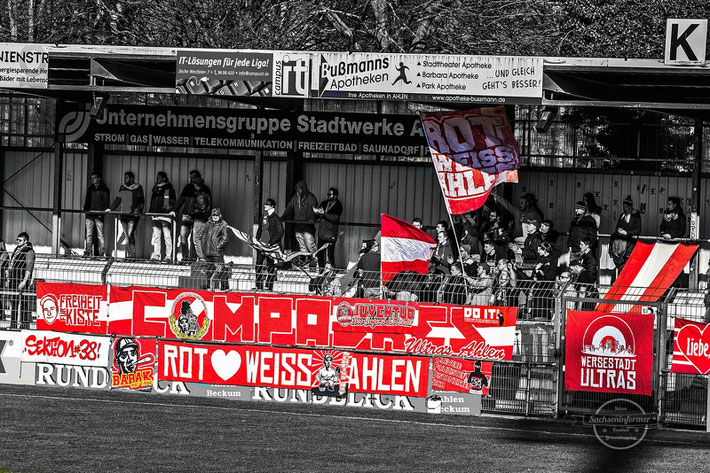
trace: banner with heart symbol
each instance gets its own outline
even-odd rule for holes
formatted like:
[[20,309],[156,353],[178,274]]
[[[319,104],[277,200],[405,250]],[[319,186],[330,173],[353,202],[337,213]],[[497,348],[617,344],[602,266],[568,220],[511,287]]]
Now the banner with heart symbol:
[[677,318],[676,317],[674,327],[674,348],[671,369],[672,373],[707,374],[710,372],[710,328],[710,324]]
[[427,395],[429,368],[429,358],[424,357],[379,355],[347,352],[333,350],[291,349],[248,345],[200,344],[184,342],[158,341],[158,379],[165,381],[203,383],[216,385],[253,386],[293,389],[313,389],[326,395],[342,392],[361,392],[423,397]]

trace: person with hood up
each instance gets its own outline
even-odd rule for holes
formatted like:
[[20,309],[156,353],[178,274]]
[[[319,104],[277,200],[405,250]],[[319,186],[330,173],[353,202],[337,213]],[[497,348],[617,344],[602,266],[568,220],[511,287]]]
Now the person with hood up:
[[210,281],[210,285],[213,290],[222,290],[228,288],[229,269],[225,264],[224,254],[226,246],[229,240],[228,224],[223,218],[221,209],[217,208],[212,208],[209,221],[205,224],[200,243],[204,254],[205,261],[213,263],[214,267],[210,269],[211,273]]
[[642,223],[639,211],[633,209],[633,201],[629,195],[624,200],[622,206],[623,212],[618,221],[615,230],[610,239],[610,252],[615,265],[616,269],[620,270],[629,258],[635,244],[635,237],[640,236]]
[[193,221],[191,215],[194,210],[197,194],[200,192],[205,193],[211,200],[211,189],[205,184],[200,172],[196,169],[189,172],[189,182],[183,189],[179,197],[171,210],[170,215],[175,216],[182,208],[182,216],[180,230],[180,235],[178,241],[178,246],[181,252],[183,261],[194,260],[196,253],[194,246],[191,251],[189,245],[190,237],[193,230]]
[[120,220],[123,231],[127,239],[126,253],[125,254],[126,258],[136,258],[136,242],[135,235],[140,216],[144,209],[145,201],[143,187],[135,182],[135,176],[133,172],[129,171],[124,173],[123,184],[120,189],[110,208],[105,210],[110,211],[119,209],[121,213]]
[[[98,242],[98,256],[105,256],[104,217],[104,210],[110,206],[110,191],[98,172],[91,173],[91,183],[87,190],[83,210],[87,212],[85,221],[86,233],[84,256],[94,256],[93,234],[95,229]],[[88,213],[91,211],[97,211],[100,213]]]
[[[152,189],[152,193],[149,208],[149,213],[168,214],[174,206],[176,199],[176,193],[165,172],[161,171],[156,174],[156,183]],[[165,217],[161,216],[152,216],[152,241],[153,251],[151,257],[152,260],[162,260],[162,245],[164,239],[165,249],[165,259],[168,260],[172,259],[173,242],[172,235],[172,223],[170,218],[166,215]]]
[[315,220],[314,208],[318,206],[317,200],[314,194],[309,192],[306,181],[302,180],[295,184],[296,193],[290,200],[281,216],[281,220],[293,220],[297,222],[295,225],[295,236],[299,246],[299,251],[306,251],[313,253],[316,251],[315,228],[314,224]]

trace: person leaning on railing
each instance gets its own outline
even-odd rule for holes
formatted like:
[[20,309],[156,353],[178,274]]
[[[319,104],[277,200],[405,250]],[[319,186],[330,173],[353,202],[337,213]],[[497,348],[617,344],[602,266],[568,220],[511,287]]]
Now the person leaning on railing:
[[6,275],[8,282],[8,288],[13,291],[10,297],[11,309],[11,323],[10,328],[18,328],[18,320],[20,324],[20,328],[28,329],[30,325],[30,318],[31,310],[29,306],[29,297],[23,294],[31,290],[33,280],[32,278],[35,261],[35,254],[32,243],[29,240],[29,235],[25,232],[21,232],[17,238],[17,245],[10,258]]

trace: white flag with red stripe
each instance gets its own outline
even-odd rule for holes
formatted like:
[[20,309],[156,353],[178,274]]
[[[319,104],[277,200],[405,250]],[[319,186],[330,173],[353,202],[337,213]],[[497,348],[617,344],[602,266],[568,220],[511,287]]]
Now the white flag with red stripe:
[[[605,300],[636,302],[655,302],[664,294],[680,274],[699,246],[695,244],[669,243],[664,242],[648,243],[637,242],[633,251],[613,285],[604,296]],[[596,310],[606,312],[619,312],[619,307],[615,309],[614,304],[600,303]],[[642,308],[638,305],[632,306],[625,305],[626,311],[637,312]]]
[[404,271],[413,271],[419,273],[427,273],[429,261],[436,247],[436,242],[429,234],[407,222],[386,214],[381,214],[381,261],[382,283],[385,284],[397,274]]

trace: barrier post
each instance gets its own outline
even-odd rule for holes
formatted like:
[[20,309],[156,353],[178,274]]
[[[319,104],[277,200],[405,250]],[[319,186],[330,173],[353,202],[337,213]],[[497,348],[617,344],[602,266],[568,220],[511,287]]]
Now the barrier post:
[[554,406],[555,418],[560,418],[560,407],[562,404],[562,398],[563,390],[561,384],[563,381],[562,371],[564,366],[562,353],[561,340],[562,319],[565,305],[564,300],[565,291],[569,282],[565,282],[564,286],[560,290],[560,296],[555,298],[555,309],[554,324],[555,338],[556,372],[556,394],[555,399],[556,405]]

